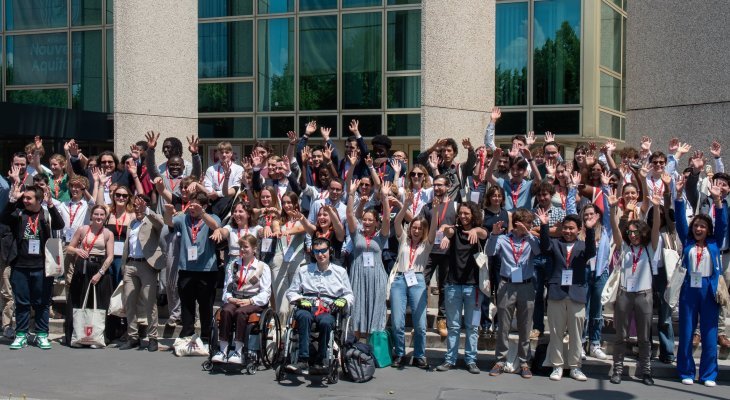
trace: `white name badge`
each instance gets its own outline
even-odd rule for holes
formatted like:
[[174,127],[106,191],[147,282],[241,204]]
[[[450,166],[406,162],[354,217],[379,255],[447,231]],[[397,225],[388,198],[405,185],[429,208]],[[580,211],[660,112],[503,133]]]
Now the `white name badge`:
[[522,270],[519,266],[515,269],[511,270],[511,279],[512,283],[522,283],[523,281],[523,277]]
[[74,234],[75,234],[76,228],[66,228],[64,233],[65,237],[65,241],[70,243],[72,239]]
[[190,261],[197,261],[198,257],[198,246],[196,245],[192,245],[191,247],[187,249],[187,260]]
[[595,272],[596,268],[596,257],[592,257],[594,258],[589,259],[590,270],[593,272]]
[[406,281],[407,286],[410,287],[417,285],[418,283],[416,275],[417,274],[413,271],[406,271],[408,272],[404,272],[404,277]]
[[658,275],[658,263],[652,261],[652,273],[654,276]]
[[692,289],[693,288],[701,288],[702,286],[702,276],[701,272],[691,272],[690,281]]
[[264,238],[261,243],[261,252],[264,253],[270,253],[273,241],[271,238]]
[[121,256],[123,253],[124,246],[124,242],[119,241],[115,241],[114,244],[114,255],[117,256]]
[[474,309],[472,314],[471,325],[474,326],[480,326],[481,324],[481,306],[482,305],[478,304],[474,306]]
[[374,267],[375,263],[374,260],[374,256],[373,252],[364,252],[363,255],[363,263],[365,267]]
[[40,253],[40,240],[36,239],[29,239],[28,252],[28,254],[33,255],[39,255]]
[[627,277],[626,284],[626,290],[629,292],[636,292],[638,288],[638,279],[635,277]]
[[434,244],[436,245],[440,245],[444,237],[444,232],[442,231],[437,231],[435,237]]
[[470,201],[479,204],[480,193],[477,191],[474,191],[470,192]]
[[573,270],[568,269],[566,270],[562,270],[561,281],[561,286],[568,286],[572,285],[573,279]]

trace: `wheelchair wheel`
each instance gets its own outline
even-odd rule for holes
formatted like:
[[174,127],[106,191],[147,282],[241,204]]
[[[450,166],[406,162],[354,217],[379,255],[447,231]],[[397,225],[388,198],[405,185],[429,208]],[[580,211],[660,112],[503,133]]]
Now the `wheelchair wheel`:
[[210,337],[208,345],[208,353],[209,351],[208,362],[212,362],[212,358],[219,349],[219,343],[218,314],[221,312],[218,310],[213,317],[211,325],[211,330]]
[[338,358],[334,359],[336,360],[333,360],[331,365],[330,372],[327,377],[326,380],[328,384],[335,384],[338,382],[339,378],[339,364],[340,362]]
[[278,362],[280,357],[281,347],[280,345],[281,341],[280,322],[277,314],[272,308],[268,308],[263,313],[260,320],[260,339],[261,337],[260,350],[262,363],[266,368],[270,368]]
[[202,363],[202,367],[204,371],[209,372],[213,369],[213,365],[212,361],[208,360],[207,360]]

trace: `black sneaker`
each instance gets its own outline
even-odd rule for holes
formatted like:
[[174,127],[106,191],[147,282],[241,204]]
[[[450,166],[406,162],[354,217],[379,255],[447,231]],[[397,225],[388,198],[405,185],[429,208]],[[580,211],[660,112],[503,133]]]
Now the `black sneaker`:
[[622,379],[621,376],[621,374],[614,372],[611,377],[610,380],[611,383],[616,384],[620,384]]
[[430,367],[426,358],[424,357],[418,357],[413,359],[413,365],[418,368],[423,369],[429,369]]
[[449,371],[450,369],[454,367],[454,365],[450,363],[446,362],[445,362],[440,365],[436,367],[436,371],[444,372],[445,371]]
[[158,342],[156,339],[150,339],[149,342],[147,349],[150,352],[154,352],[158,351],[159,347]]
[[290,364],[286,366],[286,370],[287,370],[294,373],[300,374],[308,370],[309,369],[309,365],[307,361],[298,361],[298,362],[294,364]]
[[130,339],[120,346],[117,348],[120,350],[129,350],[133,348],[139,347],[140,343],[141,342],[137,339]]
[[480,374],[481,371],[480,370],[476,364],[477,363],[468,363],[466,367],[467,371],[472,374]]
[[329,369],[320,363],[317,363],[311,367],[309,371],[310,375],[327,375],[329,371],[327,370]]
[[644,376],[643,374],[642,381],[643,383],[648,386],[652,386],[654,385],[654,381],[651,375],[649,374],[645,374]]
[[395,356],[393,360],[392,359],[391,367],[394,368],[400,368],[403,366],[402,363],[402,356]]

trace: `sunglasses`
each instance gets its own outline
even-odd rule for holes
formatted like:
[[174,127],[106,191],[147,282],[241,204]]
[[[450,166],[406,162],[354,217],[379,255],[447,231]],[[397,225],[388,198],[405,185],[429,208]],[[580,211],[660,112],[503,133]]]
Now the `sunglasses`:
[[408,175],[411,177],[423,177],[424,175],[423,173],[417,172],[412,172]]
[[627,233],[630,235],[638,235],[640,231],[638,230],[627,230]]
[[321,255],[326,253],[330,250],[326,248],[323,249],[312,249],[313,256],[314,255]]
[[124,199],[129,198],[129,194],[120,193],[116,193],[113,195],[117,198],[122,198]]
[[652,164],[657,165],[665,165],[666,163],[666,161],[653,161]]

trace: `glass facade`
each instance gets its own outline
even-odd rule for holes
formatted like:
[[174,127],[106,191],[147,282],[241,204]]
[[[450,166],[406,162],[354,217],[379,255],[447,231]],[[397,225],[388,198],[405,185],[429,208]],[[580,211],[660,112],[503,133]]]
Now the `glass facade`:
[[0,100],[20,104],[32,104],[99,112],[110,112],[113,107],[111,100],[113,96],[112,55],[112,30],[113,0],[0,0],[0,6],[3,16],[0,31]]
[[231,138],[284,139],[288,130],[302,131],[308,120],[316,119],[320,126],[332,127],[332,138],[349,137],[348,124],[351,119],[360,119],[360,131],[369,136],[383,133],[391,136],[420,137],[421,53],[421,0],[198,0],[199,10],[199,132],[203,139]]
[[626,22],[627,16],[625,10],[626,2],[621,0],[603,0],[600,5],[600,82],[600,91],[599,114],[598,135],[604,137],[624,140],[625,122],[625,105],[626,71],[625,64]]

